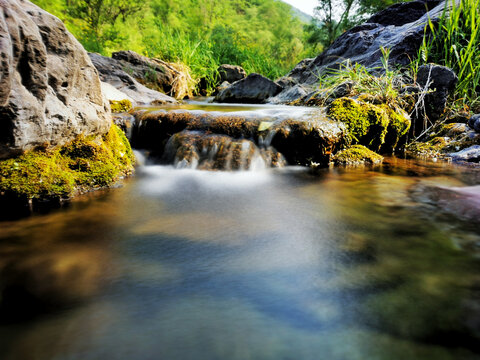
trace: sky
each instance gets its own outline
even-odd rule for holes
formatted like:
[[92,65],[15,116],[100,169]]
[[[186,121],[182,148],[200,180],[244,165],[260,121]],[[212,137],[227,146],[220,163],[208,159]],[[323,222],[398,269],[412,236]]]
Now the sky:
[[308,14],[313,16],[313,10],[318,4],[318,0],[283,0],[283,1],[292,5],[304,12]]

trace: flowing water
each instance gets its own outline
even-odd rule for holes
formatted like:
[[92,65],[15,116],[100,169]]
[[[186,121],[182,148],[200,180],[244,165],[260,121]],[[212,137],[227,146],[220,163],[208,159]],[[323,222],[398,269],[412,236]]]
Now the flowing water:
[[477,171],[447,164],[389,159],[381,166],[371,168],[319,170],[314,174],[301,167],[232,172],[185,169],[146,163],[118,189],[83,197],[64,209],[24,219],[0,222],[0,287],[2,291],[0,314],[0,359],[182,359],[315,359],[480,359],[480,248],[479,223],[469,210],[468,200],[441,202],[442,193],[436,190],[472,186],[480,181]]

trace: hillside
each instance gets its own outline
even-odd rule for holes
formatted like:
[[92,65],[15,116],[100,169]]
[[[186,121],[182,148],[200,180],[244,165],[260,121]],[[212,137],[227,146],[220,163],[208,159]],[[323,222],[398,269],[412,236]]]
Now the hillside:
[[188,0],[181,2],[174,0],[104,0],[88,3],[78,0],[66,0],[33,0],[36,4],[60,18],[88,51],[108,55],[114,51],[128,49],[152,57],[158,57],[168,61],[182,63],[190,67],[195,77],[209,76],[219,64],[228,63],[241,65],[249,72],[258,72],[271,78],[277,78],[293,67],[300,59],[310,55],[308,48],[304,42],[304,23],[296,10],[292,15],[291,6],[278,0],[228,0],[220,2],[212,0]]
[[306,13],[294,6],[290,5],[293,13],[299,20],[305,23],[310,23],[313,18],[312,16]]

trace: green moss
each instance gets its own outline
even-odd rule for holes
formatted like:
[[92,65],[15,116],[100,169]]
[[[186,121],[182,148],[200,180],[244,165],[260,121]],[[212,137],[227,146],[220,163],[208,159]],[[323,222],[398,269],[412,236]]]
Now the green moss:
[[133,107],[132,103],[129,100],[125,99],[124,100],[120,100],[118,101],[114,100],[110,100],[111,111],[114,113],[117,113],[126,112],[130,111]]
[[383,161],[383,157],[376,153],[361,145],[354,145],[343,150],[336,154],[333,158],[333,162],[338,165],[356,165],[368,163],[373,164],[381,163]]
[[328,109],[328,114],[332,119],[345,123],[349,131],[350,142],[354,144],[356,143],[364,145],[375,150],[379,150],[381,145],[384,143],[389,120],[385,112],[380,108],[374,105],[360,101],[356,101],[349,98],[341,98],[332,102]]
[[380,105],[376,105],[359,100],[355,100],[348,98],[341,98],[332,102],[327,111],[329,117],[337,121],[340,121],[346,124],[349,131],[349,139],[351,144],[359,144],[364,145],[373,150],[378,151],[384,144],[389,148],[394,149],[400,138],[406,134],[410,126],[410,120],[408,116],[404,111],[398,110],[394,110],[385,104]]
[[113,125],[108,133],[100,137],[85,137],[81,136],[72,142],[54,150],[30,151],[16,158],[0,161],[0,194],[23,199],[67,198],[73,195],[93,189],[111,185],[121,176],[130,173],[133,169],[134,157],[130,145],[121,130],[117,126]]
[[445,142],[444,138],[435,138],[430,141],[425,143],[421,142],[416,142],[409,144],[406,148],[407,155],[411,157],[418,158],[436,158],[441,156],[441,149],[445,146]]
[[386,153],[394,150],[397,146],[399,142],[407,133],[411,125],[411,121],[409,115],[404,111],[400,109],[393,109],[385,104],[380,106],[386,113],[389,119],[389,124],[387,129],[387,133],[385,139],[385,143],[383,149]]

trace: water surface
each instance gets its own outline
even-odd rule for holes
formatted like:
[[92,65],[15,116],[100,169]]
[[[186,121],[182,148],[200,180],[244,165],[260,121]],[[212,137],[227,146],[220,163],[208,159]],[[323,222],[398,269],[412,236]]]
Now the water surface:
[[212,172],[153,165],[145,166],[121,188],[83,198],[66,209],[21,220],[0,223],[0,284],[4,303],[0,328],[0,359],[196,359],[479,359],[479,246],[478,223],[445,212],[429,198],[427,189],[478,184],[478,174],[448,165],[389,159],[383,166],[372,168],[320,170],[315,176],[300,168],[237,172]]

